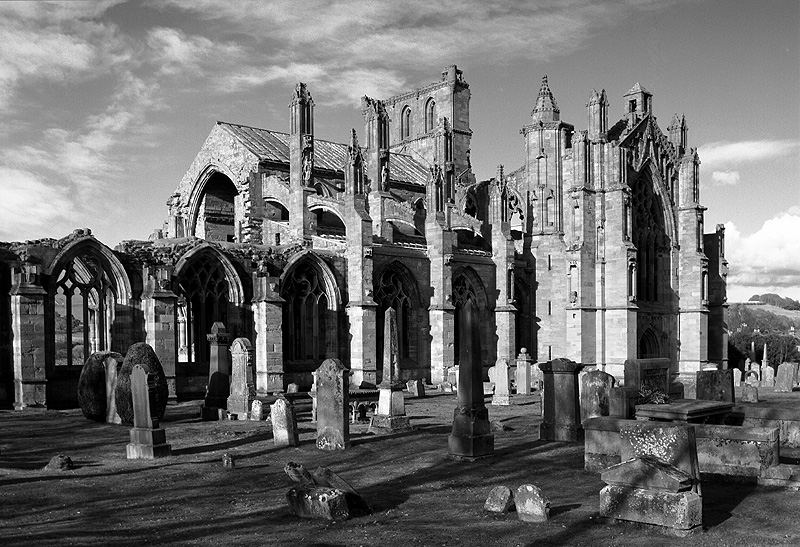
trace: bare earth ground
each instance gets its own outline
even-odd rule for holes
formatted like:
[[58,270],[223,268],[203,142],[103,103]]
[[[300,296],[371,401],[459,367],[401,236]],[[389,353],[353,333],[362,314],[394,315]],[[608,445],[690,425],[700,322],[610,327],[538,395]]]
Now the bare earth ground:
[[[800,544],[800,493],[745,484],[703,484],[704,532],[682,540],[636,524],[610,522],[597,517],[599,492],[604,485],[597,474],[583,471],[583,445],[538,441],[539,397],[517,398],[511,407],[489,407],[491,421],[500,421],[511,430],[495,432],[496,453],[492,458],[474,463],[455,462],[446,455],[455,395],[435,394],[423,399],[407,399],[406,409],[417,429],[409,434],[390,436],[366,435],[366,425],[352,425],[353,448],[343,452],[321,452],[314,445],[315,431],[307,413],[301,413],[301,447],[274,448],[270,426],[263,422],[202,422],[197,419],[197,402],[169,405],[163,425],[173,449],[172,457],[153,461],[127,461],[125,454],[129,428],[86,421],[79,411],[0,411],[0,545],[128,544],[337,545],[661,545],[666,544],[727,545]],[[283,495],[291,486],[282,469],[289,460],[309,467],[327,466],[354,485],[374,508],[374,514],[342,522],[301,520],[288,512]],[[552,500],[551,521],[541,524],[521,523],[514,513],[499,515],[485,513],[482,506],[491,488],[499,484],[515,488],[524,482],[539,485]],[[74,471],[46,472],[40,470],[59,451],[71,457],[78,466]],[[220,462],[225,451],[235,456],[236,469],[226,470]]]

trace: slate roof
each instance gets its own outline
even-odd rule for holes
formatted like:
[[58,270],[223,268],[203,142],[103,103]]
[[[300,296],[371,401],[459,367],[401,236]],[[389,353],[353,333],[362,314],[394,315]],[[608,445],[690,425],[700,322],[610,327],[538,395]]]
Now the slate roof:
[[[224,122],[216,123],[241,142],[245,147],[258,157],[260,161],[266,161],[288,164],[289,160],[288,134],[280,132],[248,126]],[[392,152],[390,158],[390,177],[392,181],[424,186],[428,176],[428,170],[411,156]],[[346,163],[347,155],[347,145],[319,139],[314,139],[314,162],[315,168],[328,170],[343,174],[343,168]]]

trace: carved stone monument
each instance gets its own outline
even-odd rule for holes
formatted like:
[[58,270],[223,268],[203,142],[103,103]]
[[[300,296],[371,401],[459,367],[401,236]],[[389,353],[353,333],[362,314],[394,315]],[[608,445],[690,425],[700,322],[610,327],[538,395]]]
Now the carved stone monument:
[[510,405],[510,382],[508,361],[504,359],[497,360],[495,367],[495,386],[492,401],[492,405],[502,406],[506,406]]
[[270,412],[273,431],[273,441],[276,446],[299,446],[299,439],[295,413],[292,404],[283,397],[278,397],[274,403],[270,406]]
[[230,393],[231,355],[228,348],[232,337],[227,331],[224,324],[219,322],[212,323],[211,332],[206,336],[209,347],[209,377],[204,404],[201,410],[201,417],[205,420],[219,420],[220,409],[227,409],[227,399]]
[[247,420],[251,405],[256,396],[253,365],[253,349],[250,341],[245,338],[236,338],[231,346],[231,353],[233,365],[232,370],[230,395],[227,400],[228,416],[232,419]]
[[350,371],[337,359],[326,359],[316,371],[317,397],[316,417],[317,429],[317,448],[324,450],[343,450],[349,447],[350,443],[349,434],[349,393],[348,388]]
[[392,308],[388,308],[385,313],[384,326],[383,375],[382,381],[379,385],[379,399],[377,411],[372,418],[370,424],[370,430],[390,432],[407,430],[411,428],[408,417],[405,413],[403,392],[405,386],[400,377],[398,334],[396,318],[396,311]]
[[611,391],[615,386],[616,381],[613,375],[597,370],[592,370],[587,372],[581,378],[582,389],[580,391],[581,421],[591,418],[610,415],[610,409]]
[[558,358],[549,362],[538,364],[543,373],[542,420],[540,427],[540,440],[577,442],[583,440],[583,430],[580,419],[580,407],[577,380],[577,375],[583,365],[574,362],[568,359]]
[[131,375],[131,388],[134,417],[134,426],[130,431],[130,442],[127,446],[127,459],[151,459],[169,456],[172,448],[166,442],[166,437],[164,429],[159,427],[158,419],[152,416],[158,412],[158,393],[155,374],[149,374],[141,365],[134,365]]

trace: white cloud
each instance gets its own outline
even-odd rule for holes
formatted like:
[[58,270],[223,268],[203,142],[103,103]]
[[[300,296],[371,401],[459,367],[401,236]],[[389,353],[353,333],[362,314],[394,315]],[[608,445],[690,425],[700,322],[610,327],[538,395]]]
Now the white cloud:
[[787,156],[800,150],[800,140],[753,140],[752,141],[730,142],[714,142],[700,146],[698,152],[702,167],[708,169],[728,170],[732,166],[761,161]]
[[712,174],[712,179],[720,185],[736,185],[740,180],[740,173],[737,171],[714,171]]
[[760,292],[767,292],[765,288],[780,288],[792,290],[800,286],[800,211],[793,208],[766,221],[757,232],[747,235],[742,234],[733,222],[726,223],[726,256],[729,263],[728,285],[734,290],[740,287],[761,288]]
[[0,222],[0,240],[19,240],[49,236],[60,236],[70,230],[70,213],[75,210],[74,196],[67,187],[54,183],[50,180],[42,180],[31,172],[0,166]]

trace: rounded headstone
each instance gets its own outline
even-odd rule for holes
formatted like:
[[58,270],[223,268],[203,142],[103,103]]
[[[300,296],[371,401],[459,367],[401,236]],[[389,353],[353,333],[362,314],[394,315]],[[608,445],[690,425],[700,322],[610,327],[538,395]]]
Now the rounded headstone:
[[81,410],[85,417],[91,420],[102,422],[106,422],[107,404],[105,369],[106,359],[112,358],[122,363],[123,359],[121,354],[114,352],[94,352],[86,361],[81,371],[78,383],[78,400]]
[[492,489],[485,502],[484,509],[487,511],[499,513],[504,513],[510,511],[514,506],[514,502],[513,493],[510,488],[503,486],[497,486]]
[[163,368],[152,347],[145,343],[136,343],[130,346],[118,373],[117,385],[115,393],[117,410],[123,424],[128,425],[133,425],[133,407],[130,376],[135,365],[141,365],[148,373],[156,375],[157,395],[158,399],[157,414],[151,417],[161,420],[166,409],[168,396],[168,386]]
[[536,485],[524,484],[517,488],[514,497],[514,502],[516,506],[519,519],[528,522],[545,522],[549,520],[550,508],[551,502]]

